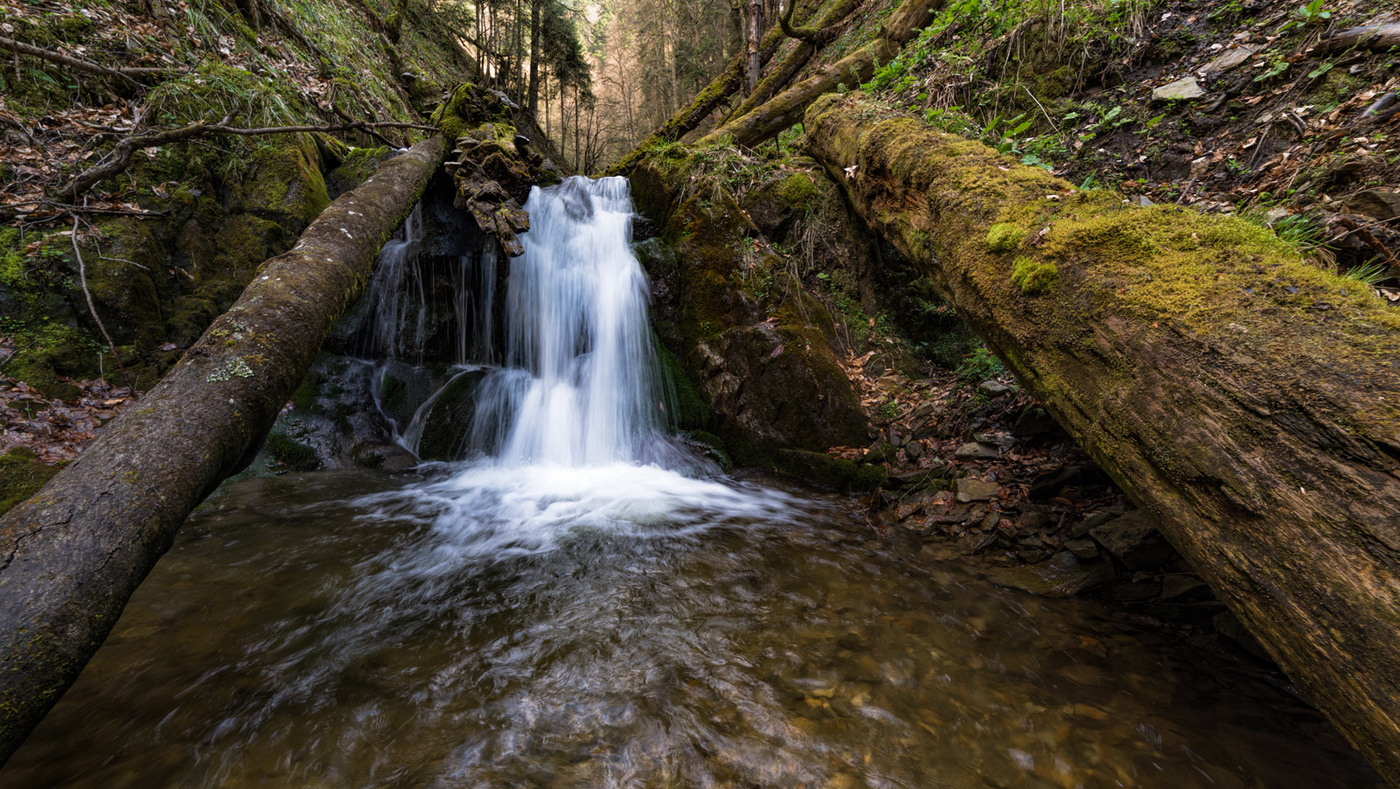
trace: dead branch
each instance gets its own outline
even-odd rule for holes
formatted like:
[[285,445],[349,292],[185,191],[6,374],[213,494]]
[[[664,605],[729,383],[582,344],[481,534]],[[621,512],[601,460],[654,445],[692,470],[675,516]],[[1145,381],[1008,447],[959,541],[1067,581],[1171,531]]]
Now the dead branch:
[[169,215],[170,211],[157,211],[122,209],[83,206],[75,205],[48,200],[27,200],[2,206],[6,210],[20,206],[33,205],[56,209],[59,213],[126,216],[145,217],[164,217]]
[[237,136],[250,136],[310,132],[326,133],[353,130],[367,131],[374,128],[407,128],[436,131],[435,127],[401,122],[353,122],[337,125],[268,127],[247,129],[226,126],[231,117],[227,116],[217,124],[194,123],[184,127],[148,134],[129,136],[118,142],[110,160],[88,169],[60,188],[54,195],[75,200],[98,183],[121,173],[127,168],[135,151],[181,141],[209,134],[229,134]]
[[1357,47],[1373,50],[1381,50],[1400,45],[1400,23],[1354,27],[1340,32],[1321,41],[1319,46],[1323,52],[1351,49]]
[[78,245],[78,237],[79,220],[77,215],[73,214],[73,230],[70,238],[79,269],[80,282],[90,313],[97,324],[115,360],[127,386],[132,385],[116,346],[97,312],[87,284],[85,273],[85,264]]
[[165,75],[175,73],[185,73],[180,69],[135,67],[114,69],[49,50],[47,50],[4,37],[0,37],[0,48],[24,55],[35,57],[65,66],[74,70],[91,74],[118,78],[139,85],[137,77]]

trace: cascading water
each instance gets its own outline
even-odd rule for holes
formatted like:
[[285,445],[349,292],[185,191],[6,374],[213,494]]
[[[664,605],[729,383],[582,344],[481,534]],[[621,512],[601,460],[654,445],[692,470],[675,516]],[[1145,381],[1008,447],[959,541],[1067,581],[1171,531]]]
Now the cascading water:
[[637,460],[640,448],[655,440],[665,426],[656,355],[648,330],[646,278],[630,248],[631,204],[627,180],[614,177],[596,181],[576,176],[555,187],[533,190],[525,206],[531,216],[531,230],[520,238],[526,252],[511,262],[507,300],[507,368],[485,377],[478,395],[476,447],[498,447],[500,460],[509,465],[538,462],[573,466]]

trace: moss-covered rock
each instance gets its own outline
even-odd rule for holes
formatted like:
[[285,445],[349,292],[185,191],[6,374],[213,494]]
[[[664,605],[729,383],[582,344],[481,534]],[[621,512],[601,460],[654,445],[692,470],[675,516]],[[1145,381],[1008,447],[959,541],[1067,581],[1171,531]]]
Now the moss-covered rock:
[[426,404],[418,439],[417,453],[423,460],[455,460],[463,457],[475,424],[477,396],[485,371],[475,370],[459,374],[434,395],[430,405]]
[[[783,257],[762,251],[772,246],[723,182],[694,188],[692,177],[704,154],[673,156],[669,147],[644,160],[632,173],[637,205],[663,228],[661,239],[646,242],[641,257],[653,279],[653,312],[659,335],[693,379],[699,395],[712,414],[709,429],[724,439],[735,461],[746,464],[764,464],[772,450],[779,448],[823,449],[865,440],[865,421],[852,386],[837,361],[833,346],[834,324],[831,314],[794,280]],[[767,191],[776,198],[776,187]]]
[[51,478],[60,470],[40,462],[28,449],[16,448],[0,456],[0,514],[4,513],[34,494]]
[[241,193],[244,210],[260,218],[273,222],[294,235],[299,234],[329,203],[327,186],[322,174],[319,150],[313,137],[308,134],[281,135],[255,151],[241,185]]
[[773,453],[774,468],[811,484],[844,492],[875,490],[884,483],[887,473],[883,467],[872,465],[859,465],[851,460],[832,457],[823,453],[797,450],[781,449]]

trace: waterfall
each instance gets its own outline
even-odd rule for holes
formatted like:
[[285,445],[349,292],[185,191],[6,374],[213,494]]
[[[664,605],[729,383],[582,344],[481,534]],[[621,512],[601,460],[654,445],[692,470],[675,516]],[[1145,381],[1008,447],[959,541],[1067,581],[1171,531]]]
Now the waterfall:
[[506,298],[505,367],[493,371],[481,381],[471,444],[484,451],[494,450],[504,464],[545,463],[574,466],[643,460],[647,446],[663,433],[665,418],[658,360],[649,333],[646,278],[630,246],[632,207],[627,180],[617,177],[594,180],[574,176],[555,187],[533,189],[526,204],[532,229],[521,237],[525,254],[510,261]]
[[409,353],[417,356],[412,361],[421,361],[427,305],[424,284],[417,264],[423,236],[422,205],[417,204],[398,231],[382,247],[367,292],[373,300],[370,330],[360,350],[365,356],[389,359],[404,359]]

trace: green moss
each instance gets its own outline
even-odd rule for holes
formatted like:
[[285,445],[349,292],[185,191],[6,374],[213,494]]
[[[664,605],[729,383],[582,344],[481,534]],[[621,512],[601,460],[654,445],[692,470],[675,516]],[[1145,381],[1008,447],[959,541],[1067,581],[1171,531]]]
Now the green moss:
[[438,127],[449,140],[455,140],[464,135],[480,124],[491,121],[508,124],[512,115],[510,108],[495,94],[470,83],[462,83],[453,90],[451,97],[434,111],[430,118],[430,123]]
[[1054,284],[1058,275],[1058,269],[1054,263],[1045,261],[1039,261],[1023,256],[1016,259],[1013,266],[1012,281],[1025,295],[1037,295],[1050,289]]
[[780,183],[777,188],[777,194],[789,205],[795,208],[803,207],[811,200],[818,196],[819,192],[815,183],[809,174],[800,172],[791,175]]
[[851,460],[832,457],[823,453],[785,449],[774,452],[773,461],[776,469],[815,485],[841,491],[864,491],[873,490],[884,483],[887,473],[882,466],[857,464]]
[[321,172],[319,152],[312,136],[306,134],[288,135],[255,151],[251,159],[251,168],[244,180],[242,191],[246,211],[277,223],[292,233],[300,233],[329,203],[327,186]]
[[16,448],[0,456],[0,516],[31,496],[46,484],[59,470],[39,462],[28,449]]
[[733,470],[733,462],[725,449],[725,441],[715,434],[699,430],[692,430],[684,434],[686,438],[705,447],[705,456],[719,465],[726,472]]
[[678,358],[652,335],[670,391],[673,393],[673,411],[671,416],[677,429],[691,431],[702,429],[709,425],[711,418],[710,409],[701,396],[699,390]]
[[273,431],[268,435],[263,448],[271,454],[278,464],[294,471],[308,471],[320,468],[321,462],[314,449],[305,444],[295,440],[282,431]]
[[987,236],[987,245],[993,253],[1003,253],[1012,251],[1019,247],[1027,234],[1025,230],[1013,223],[1006,222],[992,225]]
[[374,148],[349,148],[342,153],[338,162],[325,179],[329,195],[334,197],[358,186],[375,173],[380,165],[395,154],[386,146]]

